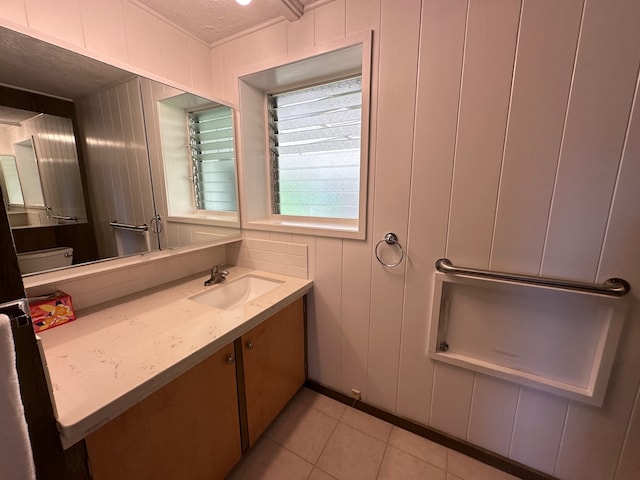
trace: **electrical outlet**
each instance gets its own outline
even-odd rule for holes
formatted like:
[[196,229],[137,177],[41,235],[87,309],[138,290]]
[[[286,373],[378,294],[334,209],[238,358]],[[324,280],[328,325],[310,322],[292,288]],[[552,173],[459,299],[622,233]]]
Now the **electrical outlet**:
[[357,388],[352,388],[351,391],[351,397],[357,400],[361,400],[361,394],[360,390],[356,389]]

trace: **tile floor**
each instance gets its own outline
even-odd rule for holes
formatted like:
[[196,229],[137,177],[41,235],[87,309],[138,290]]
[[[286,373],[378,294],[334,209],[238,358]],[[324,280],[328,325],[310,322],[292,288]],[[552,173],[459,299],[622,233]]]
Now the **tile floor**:
[[473,459],[308,389],[303,388],[285,408],[250,451],[228,476],[228,480],[369,480],[417,479],[424,480],[517,480],[517,478],[479,462]]

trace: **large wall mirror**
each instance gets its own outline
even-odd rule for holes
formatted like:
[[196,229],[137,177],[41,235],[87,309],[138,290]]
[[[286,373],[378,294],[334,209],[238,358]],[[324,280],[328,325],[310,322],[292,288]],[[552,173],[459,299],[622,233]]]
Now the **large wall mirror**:
[[188,245],[198,242],[219,242],[237,238],[239,229],[233,112],[230,107],[150,80],[4,28],[0,28],[0,173],[0,185],[23,274],[34,274],[47,270]]

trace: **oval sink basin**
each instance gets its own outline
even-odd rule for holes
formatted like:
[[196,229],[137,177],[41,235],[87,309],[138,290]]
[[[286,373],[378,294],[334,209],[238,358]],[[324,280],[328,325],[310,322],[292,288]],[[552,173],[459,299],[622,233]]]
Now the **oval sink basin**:
[[205,291],[187,298],[196,302],[214,307],[219,309],[228,310],[236,308],[258,297],[282,284],[282,281],[251,275],[246,276],[230,281],[217,284]]

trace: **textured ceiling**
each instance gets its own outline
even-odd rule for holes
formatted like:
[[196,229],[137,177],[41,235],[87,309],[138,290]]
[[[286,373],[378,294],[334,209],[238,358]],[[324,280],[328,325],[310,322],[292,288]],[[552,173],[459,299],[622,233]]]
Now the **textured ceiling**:
[[[24,89],[70,99],[78,99],[89,93],[121,82],[130,77],[130,73],[46,43],[11,30],[0,27],[0,84],[17,86]],[[287,10],[283,4],[294,0],[254,0],[247,6],[239,6],[235,0],[136,0],[148,8],[209,44],[240,34],[271,21],[282,19]],[[308,5],[317,0],[298,0],[303,5]],[[7,121],[16,121],[10,117]]]
[[18,86],[23,89],[39,92],[45,92],[49,95],[67,98],[78,98],[130,78],[132,74],[116,68],[27,36],[11,30],[0,28],[0,84]]
[[[253,0],[248,6],[241,6],[234,0],[137,0],[137,2],[148,7],[176,25],[191,33],[195,37],[207,43],[211,44],[249,30],[266,23],[283,17],[284,9],[282,0]],[[299,0],[302,5],[309,5],[314,0]]]

